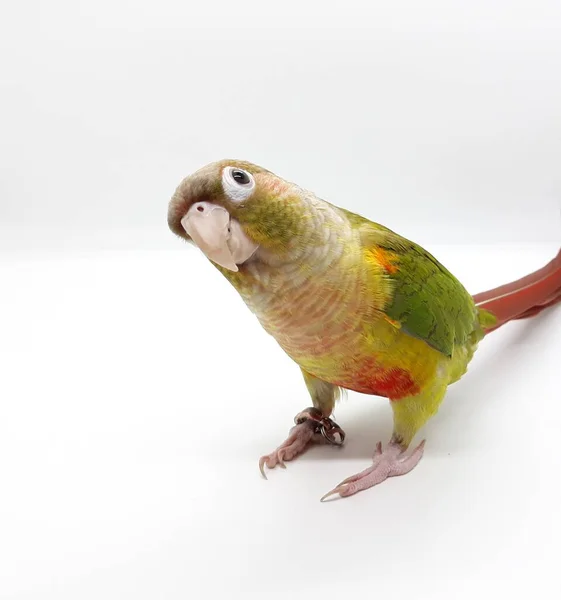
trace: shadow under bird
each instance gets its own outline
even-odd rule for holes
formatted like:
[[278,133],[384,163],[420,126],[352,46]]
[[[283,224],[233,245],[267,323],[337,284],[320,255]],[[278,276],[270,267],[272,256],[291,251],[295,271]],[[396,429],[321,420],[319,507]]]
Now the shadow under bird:
[[463,377],[478,345],[485,336],[511,320],[531,317],[561,300],[561,252],[543,268],[515,282],[474,296],[429,252],[387,228],[334,205],[256,165],[244,161],[226,160],[207,165],[180,182],[168,206],[168,225],[174,233],[197,246],[232,285],[269,334],[300,367],[313,405],[298,414],[287,439],[276,450],[260,459],[260,472],[295,458],[313,441],[323,440],[342,445],[345,433],[330,417],[342,389],[389,398],[393,416],[393,434],[385,448],[378,442],[371,466],[347,478],[322,497],[349,496],[412,470],[423,456],[424,440],[410,453],[405,453],[420,428],[436,413],[449,385]]

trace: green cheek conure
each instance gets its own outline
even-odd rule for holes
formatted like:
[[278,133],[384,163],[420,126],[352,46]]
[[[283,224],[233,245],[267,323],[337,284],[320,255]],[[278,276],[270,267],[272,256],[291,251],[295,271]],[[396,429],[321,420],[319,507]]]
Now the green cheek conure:
[[343,431],[330,417],[342,389],[389,398],[393,416],[393,435],[384,449],[379,442],[371,465],[363,471],[346,479],[325,495],[349,496],[413,469],[422,457],[424,441],[409,454],[404,454],[417,432],[437,411],[449,385],[462,377],[482,337],[510,320],[530,317],[561,300],[561,251],[548,265],[521,280],[472,297],[455,277],[427,251],[385,227],[329,203],[262,168],[244,161],[226,160],[210,164],[181,181],[169,204],[168,223],[173,232],[196,245],[233,285],[264,328],[299,366],[313,405],[297,415],[288,439],[272,453],[261,458],[260,469],[272,468],[296,457],[313,441],[324,438],[337,445],[344,441]]

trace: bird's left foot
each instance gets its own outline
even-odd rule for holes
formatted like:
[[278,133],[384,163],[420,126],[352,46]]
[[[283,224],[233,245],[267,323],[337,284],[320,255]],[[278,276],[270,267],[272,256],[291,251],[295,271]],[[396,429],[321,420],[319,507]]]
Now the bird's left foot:
[[383,451],[381,442],[378,443],[373,459],[373,464],[367,469],[344,480],[333,489],[322,497],[321,502],[329,497],[338,494],[342,497],[346,497],[379,484],[390,477],[403,475],[411,471],[419,462],[423,455],[425,440],[423,440],[408,457],[404,455],[404,448],[399,444],[393,441]]

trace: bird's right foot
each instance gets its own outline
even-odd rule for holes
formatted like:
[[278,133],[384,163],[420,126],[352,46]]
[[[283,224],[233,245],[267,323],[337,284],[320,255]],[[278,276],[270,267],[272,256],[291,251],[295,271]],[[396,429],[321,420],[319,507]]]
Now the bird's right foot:
[[[272,469],[278,465],[282,468],[287,468],[283,461],[289,461],[302,454],[312,441],[321,441],[322,437],[329,443],[336,445],[342,445],[345,438],[343,430],[331,419],[323,416],[319,409],[312,407],[304,410],[295,417],[295,425],[291,430],[287,439],[273,452],[260,458],[259,467],[262,474],[266,479],[265,467]],[[339,435],[339,440],[335,437]]]

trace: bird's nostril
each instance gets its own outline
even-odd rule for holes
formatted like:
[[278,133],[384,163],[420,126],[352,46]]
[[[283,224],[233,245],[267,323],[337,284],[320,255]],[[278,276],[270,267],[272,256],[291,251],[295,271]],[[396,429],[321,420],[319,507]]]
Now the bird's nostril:
[[200,205],[197,208],[198,211],[200,212],[204,212],[204,207]]

